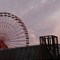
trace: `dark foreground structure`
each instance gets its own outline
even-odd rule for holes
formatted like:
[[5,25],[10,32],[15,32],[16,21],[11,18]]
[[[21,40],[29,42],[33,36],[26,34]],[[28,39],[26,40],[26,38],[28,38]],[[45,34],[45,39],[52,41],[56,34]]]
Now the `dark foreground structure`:
[[41,36],[40,39],[40,45],[32,46],[27,47],[23,47],[11,49],[0,50],[0,60],[60,60],[59,47],[58,42],[58,38],[56,36],[50,35],[48,36]]

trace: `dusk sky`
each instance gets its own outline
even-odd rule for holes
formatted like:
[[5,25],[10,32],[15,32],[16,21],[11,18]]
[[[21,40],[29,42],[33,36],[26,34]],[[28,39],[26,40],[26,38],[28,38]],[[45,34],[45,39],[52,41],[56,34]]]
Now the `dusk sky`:
[[[59,37],[59,41],[60,39],[60,0],[0,0],[0,12],[8,12],[13,14],[19,17],[25,24],[29,33],[30,41],[30,45],[32,45],[39,44],[39,36],[48,35],[55,35]],[[59,42],[60,44],[60,41]]]

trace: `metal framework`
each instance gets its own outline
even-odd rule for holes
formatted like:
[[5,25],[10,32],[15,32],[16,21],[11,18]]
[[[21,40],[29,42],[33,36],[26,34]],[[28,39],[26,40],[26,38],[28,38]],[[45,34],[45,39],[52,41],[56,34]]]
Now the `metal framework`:
[[22,21],[21,19],[20,19],[16,16],[10,13],[4,12],[0,12],[0,49],[11,48],[19,47],[24,46],[29,46],[29,37],[27,29],[25,25]]
[[40,39],[40,45],[42,45],[46,47],[48,51],[49,49],[50,53],[54,58],[58,56],[59,54],[58,41],[58,37],[53,35],[49,35],[45,36],[41,36]]

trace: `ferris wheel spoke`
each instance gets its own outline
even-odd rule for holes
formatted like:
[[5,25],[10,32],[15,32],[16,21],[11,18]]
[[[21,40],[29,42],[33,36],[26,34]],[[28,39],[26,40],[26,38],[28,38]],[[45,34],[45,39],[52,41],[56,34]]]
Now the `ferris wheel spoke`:
[[21,41],[22,42],[28,40],[26,39],[17,39],[11,40],[11,39],[4,42],[14,42]]
[[22,31],[22,27],[20,30],[16,30],[15,33],[17,34]]
[[9,48],[15,48],[17,46],[12,45],[11,44]]
[[9,29],[10,26],[6,24],[8,23],[3,22],[5,23],[3,28],[6,30],[4,31],[8,33],[9,36],[10,28]]
[[24,34],[24,31],[17,33],[12,36],[13,37],[19,36],[20,34]]
[[10,35],[9,34],[10,28],[9,27],[11,26],[7,25],[7,24],[8,23],[4,24],[4,28],[6,32],[6,34]]
[[[16,44],[17,45],[18,44],[19,45],[19,44],[24,44],[25,45],[26,43],[25,43],[26,41],[21,42],[21,41],[18,41],[18,42],[10,42],[10,43],[9,42],[6,42],[10,44]],[[20,43],[19,42],[20,42]]]
[[22,45],[24,44],[17,45],[13,44],[13,46],[11,43],[10,47],[15,47],[13,48],[18,47],[26,46],[24,45],[26,44]]
[[11,39],[9,40],[14,39],[24,38],[26,36],[19,36],[21,37],[10,38]]
[[12,44],[11,42],[11,45],[16,46],[23,45],[27,45],[25,44],[18,44],[14,43]]
[[26,42],[26,40],[19,40],[15,41],[11,40],[13,41],[4,41],[7,42]]
[[19,47],[27,45],[25,44],[15,44],[13,43],[12,45],[12,43],[8,46],[12,47],[10,46],[14,47],[13,46],[17,47],[15,46]]
[[17,35],[18,33],[19,35],[25,33],[20,31],[22,31],[22,29],[15,31],[16,34],[13,34],[13,37]]

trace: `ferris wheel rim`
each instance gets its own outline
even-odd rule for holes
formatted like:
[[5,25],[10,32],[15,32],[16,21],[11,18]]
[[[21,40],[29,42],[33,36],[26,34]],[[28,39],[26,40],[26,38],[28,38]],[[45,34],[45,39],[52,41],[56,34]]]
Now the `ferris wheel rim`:
[[17,22],[22,25],[19,25],[22,27],[24,32],[26,41],[26,45],[24,46],[29,46],[29,37],[27,29],[25,25],[20,18],[19,18],[13,14],[5,12],[0,12],[0,18],[3,17],[5,17],[6,19],[6,17],[14,19],[15,21],[19,21]]

